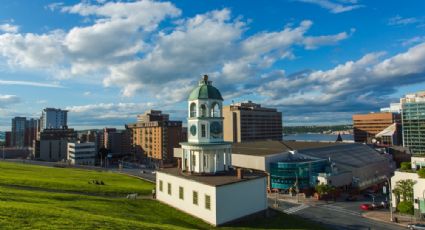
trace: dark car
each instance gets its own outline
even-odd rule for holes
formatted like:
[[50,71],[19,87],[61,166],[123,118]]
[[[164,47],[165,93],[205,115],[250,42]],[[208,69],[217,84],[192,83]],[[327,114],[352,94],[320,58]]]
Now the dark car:
[[414,224],[409,224],[407,225],[408,229],[415,230],[425,230],[425,224],[421,224],[418,223]]
[[357,197],[352,195],[349,196],[344,200],[349,201],[357,201]]

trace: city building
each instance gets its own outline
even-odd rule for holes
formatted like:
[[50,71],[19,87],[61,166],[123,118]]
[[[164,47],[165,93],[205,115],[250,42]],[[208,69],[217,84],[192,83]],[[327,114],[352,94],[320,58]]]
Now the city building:
[[413,154],[425,154],[425,91],[413,94],[409,94],[399,100],[402,106],[402,115],[403,137],[403,146],[408,147]]
[[[385,177],[390,175],[395,170],[395,166],[389,156],[382,155],[367,145],[356,143],[314,142],[282,141],[258,141],[232,144],[232,163],[234,167],[240,167],[265,172],[268,177],[268,188],[286,189],[290,184],[298,179],[304,178],[303,186],[313,188],[318,181],[329,184],[336,187],[349,187],[361,190],[383,181]],[[283,179],[289,179],[285,182]]]
[[37,135],[39,131],[40,127],[40,120],[31,118],[26,121],[25,132],[24,140],[25,146],[32,146],[34,141],[37,139]]
[[100,137],[102,138],[101,143],[101,147],[108,149],[111,149],[112,143],[112,133],[116,133],[117,131],[117,129],[115,128],[109,128],[105,127],[103,130],[103,135]]
[[5,147],[11,147],[12,145],[12,139],[11,141],[12,137],[12,133],[10,131],[6,131],[5,134]]
[[10,146],[23,148],[21,147],[30,147],[33,145],[33,141],[36,140],[38,129],[39,131],[39,119],[34,119],[32,118],[27,120],[27,118],[25,117],[16,117],[12,119],[12,127],[10,135]]
[[425,159],[422,155],[418,157],[411,157],[411,164],[412,170],[399,170],[395,171],[394,176],[391,177],[391,191],[392,189],[391,196],[392,196],[391,203],[394,211],[402,200],[403,202],[403,196],[395,192],[398,186],[397,183],[402,181],[411,180],[414,182],[413,187],[413,197],[412,201],[414,209],[414,214],[417,219],[425,219],[425,198],[424,194],[425,188],[425,178],[421,178],[418,174],[418,170],[425,167]]
[[26,121],[27,121],[25,117],[16,117],[12,119],[11,139],[12,145],[12,146],[17,147],[25,147],[25,137]]
[[401,103],[390,103],[390,107],[381,108],[380,111],[381,112],[397,113],[400,114],[401,112]]
[[[401,118],[400,114],[394,113],[385,112],[383,113],[356,114],[352,116],[353,124],[353,129],[354,141],[364,143],[370,144],[376,142],[376,135],[381,132],[388,127],[394,124],[394,123],[399,124],[401,123]],[[396,134],[395,140],[397,140],[397,144],[401,144],[401,132],[397,131]]]
[[245,103],[238,103],[223,107],[224,125],[224,140],[232,142],[256,141],[263,140],[282,140],[283,133],[282,122],[282,113],[272,108],[265,108],[258,104],[249,101]]
[[137,158],[142,158],[146,159],[150,162],[161,164],[174,162],[173,153],[173,149],[179,146],[179,142],[183,140],[182,121],[169,121],[169,114],[164,114],[160,111],[156,110],[150,110],[141,115],[137,115],[137,123],[125,125],[131,136],[128,140],[131,140],[132,151]]
[[40,139],[34,142],[33,154],[34,158],[46,161],[60,161],[67,160],[68,153],[67,148],[68,142],[75,142],[77,139],[77,133],[72,129],[64,128],[66,129],[45,129],[40,132]]
[[81,142],[69,142],[67,146],[67,158],[70,162],[71,164],[86,165],[94,165],[97,153],[96,151],[96,147],[95,143],[91,142],[79,143]]
[[67,110],[63,110],[54,108],[46,108],[42,110],[42,115],[40,119],[40,130],[49,129],[62,129],[67,127]]
[[221,116],[222,98],[220,93],[205,76],[200,82],[198,87],[190,93],[188,105],[189,109],[188,116],[189,137],[187,142],[180,143],[182,147],[179,157],[177,168],[164,168],[157,171],[156,182],[157,199],[162,202],[188,213],[216,226],[239,219],[252,214],[264,212],[268,207],[265,187],[266,183],[265,174],[251,172],[240,169],[235,171],[231,167],[231,142],[223,142],[223,117]]

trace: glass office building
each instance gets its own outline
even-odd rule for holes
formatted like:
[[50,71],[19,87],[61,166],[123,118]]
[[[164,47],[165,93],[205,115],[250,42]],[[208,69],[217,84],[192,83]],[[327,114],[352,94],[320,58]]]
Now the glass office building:
[[425,92],[412,95],[408,95],[402,99],[402,115],[403,137],[403,145],[409,148],[413,154],[425,154]]
[[282,189],[286,190],[291,188],[295,189],[298,187],[299,190],[313,188],[316,184],[318,174],[325,172],[329,169],[329,161],[324,159],[289,159],[283,161],[271,163],[270,166],[270,171],[271,187],[273,188]]

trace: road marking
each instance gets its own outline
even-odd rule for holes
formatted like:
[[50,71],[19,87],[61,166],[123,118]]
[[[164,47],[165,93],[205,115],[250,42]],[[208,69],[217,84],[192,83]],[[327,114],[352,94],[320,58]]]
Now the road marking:
[[283,211],[283,212],[287,214],[291,214],[307,208],[309,207],[309,206],[305,204],[301,204],[301,205],[290,208]]
[[361,216],[361,213],[359,212],[348,210],[339,206],[329,204],[327,205],[316,206],[319,207],[334,211],[357,216]]

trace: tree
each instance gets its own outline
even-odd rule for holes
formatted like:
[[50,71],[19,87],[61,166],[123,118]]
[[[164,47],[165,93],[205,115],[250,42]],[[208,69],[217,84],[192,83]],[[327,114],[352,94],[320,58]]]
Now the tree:
[[[401,180],[396,182],[396,186],[393,190],[394,195],[396,196],[397,203],[397,209],[401,212],[405,213],[409,213],[410,212],[409,205],[411,205],[413,210],[413,204],[414,196],[413,187],[416,182],[410,179],[406,179],[408,180]],[[400,201],[400,200],[402,201],[398,203],[399,200]],[[401,207],[398,206],[402,205],[401,206]]]
[[411,162],[401,162],[400,167],[401,170],[411,170]]
[[331,193],[332,187],[326,184],[320,183],[322,184],[317,184],[315,188],[316,192],[321,196],[328,194],[330,191]]
[[421,178],[425,178],[425,168],[421,168],[421,169],[417,171],[419,177]]

